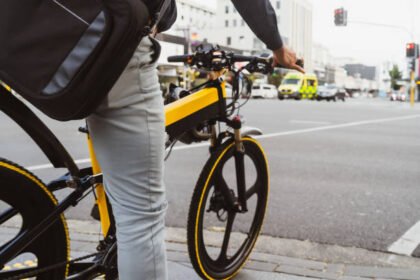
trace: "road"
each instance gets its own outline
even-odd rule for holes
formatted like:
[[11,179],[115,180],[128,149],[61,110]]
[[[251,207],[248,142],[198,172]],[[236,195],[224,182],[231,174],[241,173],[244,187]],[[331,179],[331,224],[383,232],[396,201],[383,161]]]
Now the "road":
[[[240,112],[246,117],[247,125],[258,127],[266,134],[260,140],[268,155],[271,175],[271,189],[269,206],[263,233],[272,236],[381,251],[394,251],[403,250],[404,254],[420,256],[420,222],[420,106],[411,109],[408,104],[392,103],[386,100],[362,99],[352,99],[345,103],[336,103],[301,101],[251,100]],[[207,157],[207,147],[193,146],[175,150],[166,164],[167,197],[170,204],[166,222],[169,226],[186,227],[188,207],[193,188]],[[48,161],[22,132],[4,116],[0,114],[0,128],[2,135],[0,142],[0,155],[32,169],[38,176],[47,181],[62,173],[44,166]],[[75,159],[86,159],[88,155],[83,134],[77,133],[77,127],[84,122],[59,123],[47,119],[48,124],[69,149]],[[92,202],[86,201],[78,211],[70,210],[67,214],[70,218],[87,219]],[[404,249],[403,238],[411,240],[411,249]]]

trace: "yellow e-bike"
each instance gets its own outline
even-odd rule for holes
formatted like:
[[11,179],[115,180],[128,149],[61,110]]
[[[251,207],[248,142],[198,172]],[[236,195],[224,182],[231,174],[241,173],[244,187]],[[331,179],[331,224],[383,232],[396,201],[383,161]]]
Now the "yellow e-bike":
[[[231,279],[244,265],[254,246],[262,226],[267,204],[269,189],[269,177],[267,161],[261,146],[252,136],[260,133],[259,129],[245,128],[237,113],[239,98],[238,81],[243,71],[267,73],[272,71],[271,60],[264,58],[237,55],[212,48],[208,49],[198,48],[195,54],[168,58],[172,62],[181,62],[210,71],[209,80],[199,87],[185,91],[165,106],[168,150],[178,141],[186,143],[209,140],[210,157],[202,170],[193,192],[188,218],[187,236],[190,259],[194,268],[200,276],[206,279]],[[56,168],[68,168],[68,173],[50,183],[46,184],[26,169],[8,160],[0,158],[0,279],[15,279],[32,278],[49,280],[70,279],[93,279],[101,275],[108,279],[118,279],[115,225],[102,183],[102,175],[95,157],[93,146],[88,140],[93,167],[80,169],[60,142],[38,117],[21,101],[0,85],[0,109],[13,120],[30,136]],[[75,207],[88,193],[95,191],[103,236],[94,253],[75,259],[70,259],[70,240],[64,213],[69,207]],[[223,76],[227,70],[233,72],[234,90],[233,99],[228,103]],[[10,263],[26,254],[30,255],[33,261],[29,267],[9,267]],[[72,188],[72,192],[58,202],[53,193],[64,188]],[[246,66],[239,69],[234,68],[237,62],[247,62]],[[80,130],[88,134],[87,127]]]

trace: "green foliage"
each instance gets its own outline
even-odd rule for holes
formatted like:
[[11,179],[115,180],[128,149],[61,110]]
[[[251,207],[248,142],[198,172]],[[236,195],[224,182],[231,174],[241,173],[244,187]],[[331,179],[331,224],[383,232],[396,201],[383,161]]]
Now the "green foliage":
[[402,79],[402,72],[399,70],[398,65],[394,65],[391,71],[389,71],[389,73],[391,81],[391,88],[396,91],[400,90],[401,86],[401,85],[398,84],[398,81]]
[[268,83],[277,86],[275,87],[279,87],[281,83],[282,80],[282,76],[281,75],[277,73],[273,73],[272,75],[268,75]]

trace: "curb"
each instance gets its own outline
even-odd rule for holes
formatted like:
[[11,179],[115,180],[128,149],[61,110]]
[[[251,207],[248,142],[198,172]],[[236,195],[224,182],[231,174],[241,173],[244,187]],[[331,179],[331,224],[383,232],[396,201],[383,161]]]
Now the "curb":
[[[267,236],[260,236],[255,248],[244,268],[244,273],[240,273],[236,279],[298,279],[326,279],[353,280],[357,279],[398,280],[420,280],[420,259],[409,257],[370,251],[358,248],[348,248],[335,245],[325,245],[310,242],[284,239]],[[169,265],[171,269],[176,269],[174,273],[181,271],[188,271],[188,278],[181,278],[175,277],[170,279],[193,279],[191,275],[192,267],[189,260],[188,251],[186,243],[186,229],[168,227],[166,239]],[[80,253],[93,245],[100,239],[100,230],[99,223],[91,221],[68,220],[72,242],[72,250]],[[208,243],[213,244],[211,235],[216,233],[208,232],[210,236]],[[235,234],[232,238],[241,238],[240,234]]]

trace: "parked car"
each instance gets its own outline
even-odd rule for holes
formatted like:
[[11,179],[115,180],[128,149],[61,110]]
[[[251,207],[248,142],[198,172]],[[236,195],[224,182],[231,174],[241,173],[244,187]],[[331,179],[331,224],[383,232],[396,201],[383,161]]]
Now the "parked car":
[[257,84],[259,85],[254,85],[252,88],[252,97],[255,98],[275,98],[277,95],[277,91],[276,86],[269,84]]
[[336,95],[336,97],[338,100],[342,100],[344,103],[346,100],[347,97],[348,99],[349,95],[345,89],[343,88],[338,88]]
[[396,92],[395,91],[391,93],[390,97],[390,101],[398,101],[402,102],[406,101],[406,95],[404,93]]
[[337,98],[337,94],[338,90],[335,84],[325,84],[325,85],[319,86],[318,91],[317,99],[318,101],[323,100],[331,101],[332,100],[335,102]]

